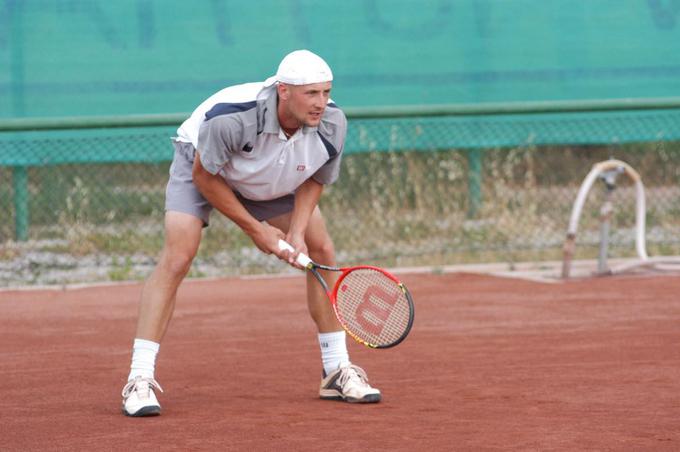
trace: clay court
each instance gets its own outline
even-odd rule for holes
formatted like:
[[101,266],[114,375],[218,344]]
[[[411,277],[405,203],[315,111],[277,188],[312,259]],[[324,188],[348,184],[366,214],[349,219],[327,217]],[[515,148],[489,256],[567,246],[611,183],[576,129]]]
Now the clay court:
[[231,279],[186,282],[182,287],[175,316],[161,350],[156,374],[166,392],[160,398],[164,411],[161,417],[134,419],[120,415],[120,390],[128,370],[140,284],[129,284],[55,290],[0,291],[0,326],[1,450],[321,450],[677,450],[680,446],[680,301],[677,276],[637,276],[597,278],[554,284],[470,274],[415,274],[402,274],[416,301],[416,321],[411,335],[397,348],[375,351],[350,343],[352,360],[366,368],[374,384],[383,390],[383,403],[366,407],[317,399],[320,368],[315,332],[302,301],[305,280],[300,276],[265,279]]

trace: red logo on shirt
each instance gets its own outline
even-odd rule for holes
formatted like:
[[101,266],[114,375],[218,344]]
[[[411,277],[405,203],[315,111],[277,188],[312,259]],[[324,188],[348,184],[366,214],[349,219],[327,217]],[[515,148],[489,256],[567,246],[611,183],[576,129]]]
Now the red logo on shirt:
[[300,171],[300,172],[305,170],[306,166],[301,164],[299,165],[298,165],[296,169],[298,170],[296,171]]

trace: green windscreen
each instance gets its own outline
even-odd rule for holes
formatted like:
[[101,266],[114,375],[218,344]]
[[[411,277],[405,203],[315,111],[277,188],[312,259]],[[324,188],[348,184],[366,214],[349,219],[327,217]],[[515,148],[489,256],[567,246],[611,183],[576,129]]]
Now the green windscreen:
[[233,0],[35,0],[0,2],[0,117],[63,116],[188,112],[211,93],[227,85],[262,80],[273,73],[283,55],[294,49],[307,48],[325,57],[335,72],[334,98],[341,106],[374,106],[521,101],[667,97],[680,95],[680,0],[454,0],[344,0],[340,1],[278,0],[237,1]]

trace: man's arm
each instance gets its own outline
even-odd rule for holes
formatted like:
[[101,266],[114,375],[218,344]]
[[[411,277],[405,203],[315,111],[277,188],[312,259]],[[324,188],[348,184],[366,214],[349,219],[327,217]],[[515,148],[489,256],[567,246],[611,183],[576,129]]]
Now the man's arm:
[[196,151],[192,173],[194,184],[211,205],[239,226],[251,239],[260,250],[268,254],[274,253],[278,256],[281,252],[278,246],[278,240],[286,236],[282,231],[266,223],[260,222],[249,213],[237,198],[234,193],[221,176],[212,174],[206,170],[201,163],[199,150]]

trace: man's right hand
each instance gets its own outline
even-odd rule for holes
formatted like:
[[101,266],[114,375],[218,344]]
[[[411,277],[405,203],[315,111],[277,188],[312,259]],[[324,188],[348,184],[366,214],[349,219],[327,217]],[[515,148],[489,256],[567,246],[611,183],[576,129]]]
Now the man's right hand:
[[280,254],[281,252],[278,243],[280,239],[285,239],[285,233],[279,229],[264,222],[260,222],[261,227],[258,228],[249,236],[253,242],[260,250],[266,254],[274,254],[281,258]]

